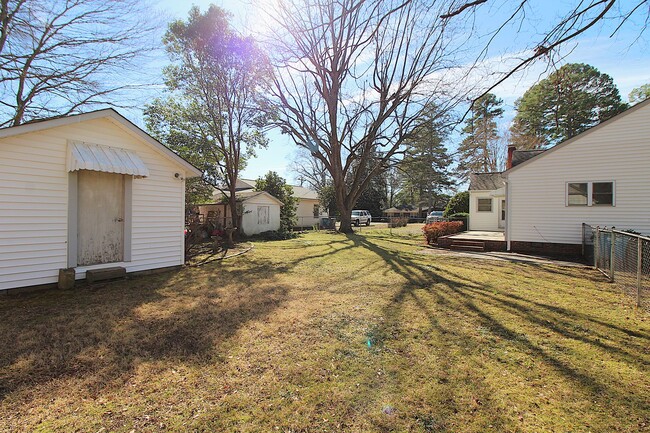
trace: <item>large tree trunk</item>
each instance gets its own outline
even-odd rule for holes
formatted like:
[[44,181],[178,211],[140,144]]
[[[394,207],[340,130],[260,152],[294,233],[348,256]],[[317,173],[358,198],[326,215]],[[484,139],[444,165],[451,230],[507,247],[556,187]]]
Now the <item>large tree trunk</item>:
[[349,209],[345,206],[338,205],[341,219],[339,230],[340,233],[344,233],[346,234],[355,232],[352,227],[351,209]]
[[232,185],[229,189],[229,205],[231,214],[232,222],[232,227],[237,229],[233,235],[238,238],[241,231],[241,227],[239,227],[239,217],[238,213],[237,204],[236,193],[234,183]]

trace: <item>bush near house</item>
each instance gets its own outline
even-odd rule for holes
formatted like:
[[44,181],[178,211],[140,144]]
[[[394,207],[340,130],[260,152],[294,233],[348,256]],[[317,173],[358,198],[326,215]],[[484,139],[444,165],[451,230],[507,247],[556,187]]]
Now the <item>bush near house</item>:
[[392,217],[388,219],[388,226],[389,228],[393,228],[406,227],[408,223],[409,219],[408,217]]
[[426,241],[429,245],[436,243],[439,237],[455,233],[462,231],[464,225],[462,221],[452,221],[448,222],[436,222],[429,224],[425,225],[422,230],[423,230]]

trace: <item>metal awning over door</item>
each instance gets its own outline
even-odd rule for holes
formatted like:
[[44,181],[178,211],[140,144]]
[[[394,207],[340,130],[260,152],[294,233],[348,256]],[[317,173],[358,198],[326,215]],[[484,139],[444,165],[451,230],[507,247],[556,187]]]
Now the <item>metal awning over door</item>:
[[138,178],[149,177],[149,170],[140,157],[134,152],[129,150],[107,146],[87,143],[75,142],[69,144],[67,167],[68,171],[89,170],[101,172],[130,175]]

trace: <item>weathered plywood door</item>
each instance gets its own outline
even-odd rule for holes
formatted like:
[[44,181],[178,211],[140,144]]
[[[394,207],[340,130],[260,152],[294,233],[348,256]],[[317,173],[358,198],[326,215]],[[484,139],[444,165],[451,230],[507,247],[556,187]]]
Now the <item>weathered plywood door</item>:
[[78,175],[78,211],[77,264],[80,266],[106,263],[121,262],[124,258],[124,238],[125,194],[124,175],[83,170],[79,170]]

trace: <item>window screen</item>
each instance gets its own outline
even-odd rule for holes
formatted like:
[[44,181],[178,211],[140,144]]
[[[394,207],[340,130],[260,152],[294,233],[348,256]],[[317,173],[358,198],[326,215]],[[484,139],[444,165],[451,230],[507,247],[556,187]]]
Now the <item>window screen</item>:
[[488,198],[480,198],[478,199],[478,203],[477,210],[480,212],[491,212],[492,210],[492,199]]
[[592,205],[606,205],[613,206],[613,197],[614,191],[612,182],[594,182],[592,186]]
[[568,206],[586,206],[588,203],[588,183],[568,183]]

